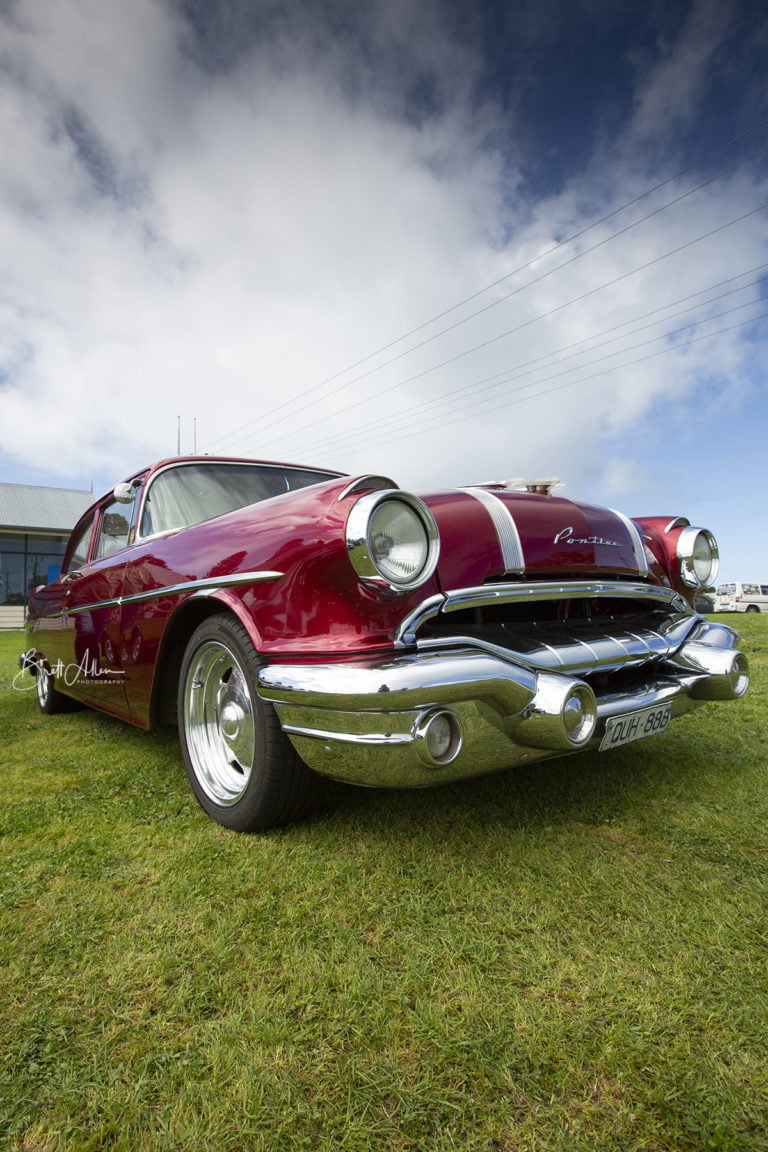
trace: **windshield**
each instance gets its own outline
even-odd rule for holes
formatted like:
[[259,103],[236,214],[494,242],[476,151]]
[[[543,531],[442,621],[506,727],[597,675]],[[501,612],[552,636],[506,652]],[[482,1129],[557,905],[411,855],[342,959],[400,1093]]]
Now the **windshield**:
[[215,463],[200,463],[177,465],[160,472],[151,484],[144,503],[140,533],[142,537],[190,526],[245,506],[291,491],[334,478],[339,474],[279,466]]

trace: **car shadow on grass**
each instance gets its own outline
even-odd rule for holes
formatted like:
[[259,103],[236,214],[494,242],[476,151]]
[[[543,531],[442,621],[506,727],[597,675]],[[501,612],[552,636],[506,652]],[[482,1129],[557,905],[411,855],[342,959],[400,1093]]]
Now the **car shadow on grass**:
[[618,821],[631,810],[641,809],[668,796],[695,796],[698,784],[715,773],[732,776],[731,764],[708,744],[697,745],[668,735],[604,754],[589,752],[546,760],[492,774],[418,790],[363,789],[342,785],[334,786],[331,802],[320,818],[343,823],[380,823],[406,837],[429,825],[481,830],[493,823],[511,829],[535,829],[572,821],[598,825]]
[[[456,828],[479,832],[493,824],[508,829],[532,830],[574,821],[598,825],[620,820],[630,810],[641,809],[668,796],[695,796],[699,783],[717,773],[731,779],[735,767],[725,732],[710,721],[716,740],[684,721],[675,731],[604,754],[595,751],[548,759],[487,775],[422,789],[369,789],[328,781],[327,794],[315,813],[300,823],[259,835],[293,836],[297,829],[311,830],[321,828],[342,837],[354,830],[409,840],[429,828],[431,834],[456,835]],[[102,713],[86,711],[64,719],[67,726],[83,725],[78,739],[80,764],[98,759],[116,779],[102,782],[106,788],[118,786],[124,797],[130,796],[137,813],[143,810],[144,820],[169,819],[165,807],[195,813],[201,821],[208,821],[189,790],[175,732],[169,728],[151,734]]]

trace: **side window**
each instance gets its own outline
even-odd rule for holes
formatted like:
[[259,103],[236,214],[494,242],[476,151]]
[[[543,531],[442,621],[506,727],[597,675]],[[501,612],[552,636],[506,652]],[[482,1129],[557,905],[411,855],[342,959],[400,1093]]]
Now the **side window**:
[[117,501],[113,501],[102,509],[99,526],[98,540],[94,559],[99,559],[127,546],[129,542],[130,528],[131,507]]
[[76,570],[83,566],[87,561],[93,525],[92,519],[89,519],[88,523],[81,529],[74,542],[73,550],[71,551],[69,560],[66,566],[66,571],[69,572]]

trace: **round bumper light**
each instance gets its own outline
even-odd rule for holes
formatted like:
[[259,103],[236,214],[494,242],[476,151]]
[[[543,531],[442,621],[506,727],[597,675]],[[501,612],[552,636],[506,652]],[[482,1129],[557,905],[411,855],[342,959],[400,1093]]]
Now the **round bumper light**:
[[724,645],[737,641],[737,635],[727,626],[711,624],[705,626],[701,633],[702,640],[686,642],[673,659],[673,663],[696,674],[705,674],[697,678],[690,688],[691,697],[698,700],[734,700],[746,694],[750,680],[749,663],[745,654]]
[[563,705],[562,714],[563,726],[568,739],[575,745],[585,744],[593,735],[596,723],[597,713],[594,695],[586,685],[577,685],[569,693]]
[[515,731],[516,742],[554,751],[574,751],[586,745],[594,735],[597,721],[597,704],[591,688],[584,682],[547,673],[540,673],[537,678],[536,695],[524,714]]
[[750,679],[749,668],[747,659],[743,654],[739,653],[735,661],[731,674],[732,689],[734,698],[739,698],[744,696],[749,686]]
[[413,731],[414,743],[417,752],[422,761],[430,766],[441,766],[449,764],[458,756],[462,745],[461,727],[455,714],[443,708],[423,715],[418,718]]
[[[707,651],[704,645],[696,645],[694,655],[694,668],[708,673],[707,677],[692,686],[690,693],[694,699],[705,700],[734,700],[744,696],[749,686],[750,679],[749,664],[747,658],[743,653],[718,649]],[[694,646],[690,644],[683,649],[682,654],[687,657]]]

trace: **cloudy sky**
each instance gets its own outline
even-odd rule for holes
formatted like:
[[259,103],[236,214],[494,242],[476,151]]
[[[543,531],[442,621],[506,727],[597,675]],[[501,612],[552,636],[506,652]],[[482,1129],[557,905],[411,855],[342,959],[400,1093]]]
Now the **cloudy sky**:
[[511,477],[561,476],[569,493],[633,514],[682,514],[714,531],[721,541],[723,578],[768,580],[766,473],[768,308],[768,13],[754,0],[155,0],[0,0],[0,480],[102,490],[151,459],[175,453],[180,415],[182,451],[208,451],[390,474],[411,489]]

